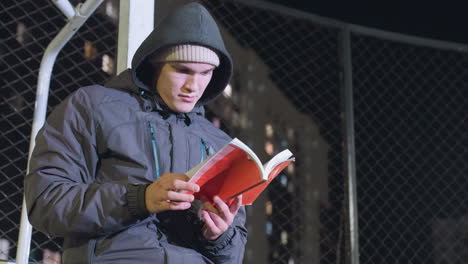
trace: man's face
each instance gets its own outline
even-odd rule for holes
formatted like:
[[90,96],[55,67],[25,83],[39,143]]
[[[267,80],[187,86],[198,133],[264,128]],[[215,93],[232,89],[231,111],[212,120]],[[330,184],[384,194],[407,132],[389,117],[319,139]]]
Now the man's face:
[[213,71],[216,67],[212,65],[204,63],[180,62],[173,62],[169,63],[165,63],[162,68],[156,85],[156,88],[160,96],[170,109],[176,112],[185,113],[191,112],[195,105],[202,96],[212,77]]

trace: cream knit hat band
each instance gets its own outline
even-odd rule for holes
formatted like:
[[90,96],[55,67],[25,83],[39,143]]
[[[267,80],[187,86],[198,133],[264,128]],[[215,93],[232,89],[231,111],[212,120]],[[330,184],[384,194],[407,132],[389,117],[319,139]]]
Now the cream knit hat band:
[[183,44],[169,47],[161,52],[157,52],[153,57],[149,59],[151,63],[170,62],[191,62],[206,63],[211,64],[217,67],[220,63],[220,60],[217,54],[212,50],[208,48],[202,46],[187,44]]

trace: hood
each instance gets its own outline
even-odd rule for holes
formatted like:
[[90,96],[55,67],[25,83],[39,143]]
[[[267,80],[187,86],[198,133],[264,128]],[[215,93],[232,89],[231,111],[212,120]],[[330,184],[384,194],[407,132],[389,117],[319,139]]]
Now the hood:
[[[130,91],[134,93],[139,93],[138,99],[142,98],[139,96],[145,96],[141,92],[139,87],[136,85],[132,79],[132,70],[126,70],[116,76],[105,82],[104,86],[115,89],[125,91]],[[199,115],[204,116],[206,111],[202,105],[196,105],[193,110],[189,113],[181,113],[175,112],[168,108],[160,98],[155,97],[157,104],[152,106],[152,110],[160,113],[163,117],[165,119],[172,115],[177,116],[182,116],[191,118],[195,115]],[[144,104],[141,100],[140,103]]]
[[151,54],[160,51],[166,47],[179,44],[196,44],[216,50],[220,59],[220,64],[214,71],[213,76],[204,93],[197,104],[204,105],[214,99],[222,93],[228,83],[232,73],[232,60],[224,45],[218,26],[208,11],[201,5],[197,3],[189,3],[175,10],[164,18],[161,22],[142,43],[133,56],[131,73],[132,79],[136,86],[149,92],[155,92],[152,86],[153,80],[153,70],[151,64],[147,61]]

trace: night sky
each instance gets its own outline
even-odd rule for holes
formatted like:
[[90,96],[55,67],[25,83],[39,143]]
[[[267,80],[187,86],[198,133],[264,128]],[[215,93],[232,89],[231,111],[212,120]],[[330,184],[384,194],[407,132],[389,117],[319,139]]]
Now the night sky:
[[268,0],[268,1],[318,15],[339,20],[345,22],[382,29],[388,31],[396,32],[435,39],[468,44],[468,2],[464,1],[439,1],[436,3],[429,1],[378,1],[370,3],[351,1],[325,1],[303,0]]

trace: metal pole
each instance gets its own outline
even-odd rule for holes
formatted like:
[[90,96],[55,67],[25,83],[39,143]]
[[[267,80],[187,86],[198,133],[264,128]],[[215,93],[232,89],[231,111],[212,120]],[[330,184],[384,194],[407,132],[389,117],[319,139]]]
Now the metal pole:
[[[84,23],[95,10],[104,0],[88,0],[82,6],[81,4],[76,7],[74,16],[51,42],[47,48],[42,59],[38,79],[38,85],[36,93],[36,100],[32,128],[28,158],[27,173],[29,173],[29,161],[35,145],[35,139],[39,130],[43,125],[45,121],[50,82],[51,73],[58,53]],[[24,264],[28,263],[31,242],[32,228],[27,217],[27,210],[24,197],[23,198],[22,209],[17,253],[16,258],[16,262],[20,264]],[[61,3],[65,6],[60,10],[66,10],[69,4],[62,1],[56,1],[57,5]]]
[[61,11],[67,18],[67,20],[71,20],[75,15],[75,11],[73,7],[69,1],[67,0],[52,0],[52,1]]
[[351,47],[350,32],[349,28],[346,25],[341,31],[341,44],[340,51],[343,73],[343,86],[342,95],[344,119],[344,131],[345,139],[344,156],[347,179],[347,186],[349,221],[349,258],[346,263],[355,264],[359,264],[358,222],[357,193],[356,173],[355,152],[354,114],[353,107],[353,92]]
[[120,0],[119,17],[119,26],[117,64],[117,74],[131,67],[131,61],[136,50],[144,39],[146,38],[153,29],[154,25],[154,0],[140,0],[136,1],[128,0]]

